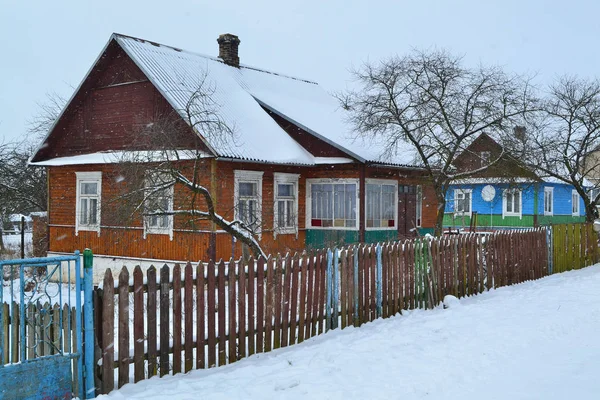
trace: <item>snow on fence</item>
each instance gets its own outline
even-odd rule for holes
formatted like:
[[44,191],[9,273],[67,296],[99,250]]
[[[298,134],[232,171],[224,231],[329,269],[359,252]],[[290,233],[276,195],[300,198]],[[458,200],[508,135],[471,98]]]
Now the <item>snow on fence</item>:
[[229,364],[248,356],[295,344],[332,329],[359,326],[380,317],[386,318],[407,309],[436,307],[448,294],[458,297],[469,296],[491,289],[540,278],[552,272],[561,272],[568,266],[579,268],[598,262],[597,236],[589,225],[570,225],[566,227],[554,227],[554,235],[547,229],[497,232],[486,236],[472,234],[416,239],[379,245],[362,245],[254,260],[190,264],[174,267],[150,268],[145,279],[139,266],[134,270],[132,282],[125,267],[115,283],[111,270],[107,270],[102,288],[95,291],[96,337],[98,341],[96,384],[99,393],[107,393],[130,382],[137,382],[155,375],[166,375]]

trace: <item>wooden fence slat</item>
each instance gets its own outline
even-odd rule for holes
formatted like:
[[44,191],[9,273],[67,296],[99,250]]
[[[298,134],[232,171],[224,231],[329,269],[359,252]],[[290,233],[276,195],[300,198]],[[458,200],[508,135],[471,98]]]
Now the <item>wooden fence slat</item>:
[[123,267],[119,275],[118,298],[119,340],[118,356],[119,358],[118,364],[119,368],[118,377],[118,386],[119,388],[128,383],[129,383],[129,296],[129,273],[126,267]]
[[184,360],[184,370],[186,373],[192,370],[193,366],[193,318],[194,314],[193,288],[194,284],[193,279],[193,266],[188,262],[184,269],[184,317],[185,321],[184,326],[184,333],[185,337],[184,342],[184,349],[185,353]]
[[340,253],[339,260],[339,266],[334,264],[333,268],[339,268],[340,286],[340,297],[341,319],[341,329],[344,329],[348,324],[348,280],[347,255],[348,253],[346,249],[342,249]]
[[[203,262],[198,262],[196,269],[196,369],[202,369],[206,368],[206,351],[205,347],[206,343],[206,328],[205,293],[206,289],[205,284],[205,268]],[[208,313],[210,315],[210,308]]]
[[246,265],[240,260],[238,264],[239,275],[238,284],[238,344],[237,361],[245,357],[246,357],[246,288],[247,284],[246,277]]
[[296,343],[297,333],[296,335],[298,312],[298,297],[299,275],[300,271],[299,264],[299,257],[297,253],[293,257],[290,272],[291,287],[290,322],[290,333],[289,344],[292,345]]
[[[103,381],[102,394],[107,394],[114,389],[114,281],[112,275],[111,270],[107,269],[104,276],[103,285],[103,330],[102,328],[103,336],[102,341],[103,345],[102,354],[102,377]],[[75,315],[72,316],[74,322]],[[76,327],[73,323],[72,327]],[[76,332],[75,328],[72,332]]]
[[319,317],[318,315],[319,309],[320,294],[321,284],[320,285],[321,277],[321,269],[322,261],[324,254],[323,250],[317,250],[315,260],[313,266],[314,273],[313,288],[312,304],[311,323],[311,337],[317,336],[317,325]]
[[364,246],[358,245],[355,248],[358,254],[358,303],[356,306],[358,309],[358,326],[362,325],[365,321],[364,307],[365,301],[365,275],[364,271],[365,259],[365,250]]
[[274,292],[275,296],[273,302],[274,307],[273,342],[273,349],[281,348],[281,333],[282,311],[282,258],[279,253],[274,259],[275,268],[274,271],[274,286],[275,284]]
[[145,379],[144,360],[144,310],[143,297],[144,293],[143,288],[143,274],[140,266],[139,265],[134,268],[133,275],[133,302],[133,319],[134,370],[134,382],[138,382]]
[[[283,281],[282,315],[281,336],[281,347],[287,347],[289,342],[289,331],[290,309],[290,301],[291,303],[290,294],[290,288],[292,269],[292,258],[288,252],[285,257],[285,265]],[[294,316],[291,318],[295,318],[295,314]]]
[[318,325],[317,334],[322,334],[325,330],[325,317],[326,295],[326,288],[327,276],[326,278],[327,270],[327,250],[323,250],[320,262],[319,285],[318,308],[318,316],[317,321]]
[[228,338],[228,363],[232,363],[236,361],[237,357],[236,329],[237,309],[236,305],[237,301],[236,278],[236,263],[233,258],[229,260],[228,271],[228,283],[227,287],[228,293],[228,329],[229,333]]
[[226,330],[227,326],[226,301],[226,288],[225,283],[226,279],[225,274],[226,267],[224,261],[220,260],[218,267],[217,279],[218,283],[218,287],[217,294],[218,298],[217,302],[218,312],[218,352],[219,366],[225,365],[227,361],[227,353],[226,346],[227,336]]
[[179,264],[175,264],[173,268],[173,313],[172,335],[173,339],[172,371],[174,375],[181,372],[182,360],[182,306],[181,291],[182,287],[181,278],[181,268]]
[[255,340],[255,327],[256,319],[255,304],[256,306],[255,297],[256,293],[255,288],[256,283],[255,272],[256,264],[254,258],[250,257],[248,264],[247,304],[248,338],[248,355],[250,356],[256,353]]
[[207,298],[207,307],[208,351],[208,366],[209,368],[217,366],[216,350],[216,314],[217,310],[216,305],[216,265],[212,260],[208,262],[207,279],[208,283]]
[[265,295],[264,290],[265,276],[265,261],[264,257],[260,256],[257,263],[257,268],[256,272],[257,278],[256,309],[256,325],[257,323],[256,332],[256,352],[261,354],[264,350],[264,301]]
[[308,256],[306,252],[303,252],[300,259],[301,263],[299,264],[300,282],[300,293],[299,302],[298,321],[298,336],[297,343],[302,343],[304,339],[305,331],[305,322],[306,304],[307,286],[308,282],[307,278],[308,268]]
[[266,262],[267,269],[265,295],[266,295],[265,306],[265,322],[264,326],[265,332],[264,351],[268,352],[272,350],[272,330],[274,307],[274,290],[275,292],[274,283],[274,267],[275,259],[269,256]]
[[158,366],[157,361],[157,289],[156,268],[152,265],[147,272],[147,338],[146,336],[148,352],[148,376],[149,378],[156,375]]
[[311,251],[308,256],[307,271],[307,275],[308,279],[307,284],[306,303],[306,307],[305,328],[304,337],[307,339],[311,337],[312,314],[312,310],[314,288],[314,275],[315,259],[317,256],[316,252]]
[[166,264],[161,267],[160,272],[160,323],[159,321],[160,330],[159,373],[161,377],[169,374],[169,357],[170,337],[169,332],[170,318],[170,293],[169,268]]

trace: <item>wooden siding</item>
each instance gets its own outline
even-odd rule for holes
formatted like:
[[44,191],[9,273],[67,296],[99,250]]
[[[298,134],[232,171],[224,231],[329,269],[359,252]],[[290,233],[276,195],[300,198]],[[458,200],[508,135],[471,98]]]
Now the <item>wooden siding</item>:
[[[142,222],[139,216],[130,215],[132,205],[118,199],[135,185],[135,174],[126,166],[115,164],[97,165],[49,167],[49,197],[50,251],[67,252],[88,247],[92,248],[96,254],[130,257],[151,258],[170,260],[192,260],[207,259],[212,225],[203,220],[192,225],[185,217],[175,218],[173,241],[166,235],[149,234],[144,239]],[[216,161],[216,185],[214,192],[217,212],[227,219],[234,219],[234,170],[263,171],[262,209],[263,227],[260,244],[267,253],[272,253],[302,250],[307,244],[306,218],[306,178],[359,178],[359,172],[355,165],[336,165],[317,167],[300,167]],[[75,235],[76,171],[102,171],[101,233],[82,231]],[[273,231],[274,213],[274,176],[275,172],[300,173],[298,197],[298,234],[277,234]],[[422,183],[422,177],[415,172],[403,172],[401,177],[398,170],[378,168],[372,171],[368,167],[366,176],[398,180],[399,184],[411,184]],[[432,227],[435,219],[436,205],[429,203],[434,197],[431,187],[424,185],[423,227]],[[216,233],[216,258],[228,258],[232,256],[232,241],[230,236],[224,233]],[[200,184],[210,187],[210,159],[200,166],[198,175]],[[188,194],[180,186],[176,186],[174,203],[176,208],[184,208],[188,203]],[[318,233],[311,231],[311,243],[328,232],[322,231]],[[233,252],[234,258],[241,255],[241,246],[237,243]],[[352,237],[343,243],[356,242],[355,231],[349,231]],[[181,166],[182,170],[189,171],[190,163],[183,162]],[[143,172],[146,166],[136,166]],[[203,202],[199,202],[199,207],[203,208]],[[368,239],[372,238],[374,234],[368,234]]]

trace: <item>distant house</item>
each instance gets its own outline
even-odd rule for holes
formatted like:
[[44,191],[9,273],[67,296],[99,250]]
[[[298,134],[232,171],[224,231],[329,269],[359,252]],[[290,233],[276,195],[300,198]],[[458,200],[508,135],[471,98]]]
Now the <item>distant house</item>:
[[[193,226],[178,216],[152,216],[131,220],[113,213],[121,204],[118,195],[130,185],[120,172],[120,155],[153,150],[152,141],[135,134],[136,129],[153,124],[160,115],[175,115],[180,130],[172,137],[174,149],[201,148],[206,172],[198,183],[210,189],[218,213],[228,220],[237,219],[257,224],[256,236],[266,253],[293,251],[336,244],[382,241],[432,231],[436,213],[435,195],[425,179],[425,173],[407,149],[386,149],[385,144],[369,139],[354,139],[333,99],[316,83],[240,64],[238,52],[239,38],[229,34],[219,36],[219,59],[127,36],[114,33],[31,160],[31,164],[48,167],[49,185],[49,249],[51,253],[62,253],[90,247],[99,259],[111,260],[118,264],[129,260],[206,260],[240,256],[240,244],[204,220]],[[200,76],[210,81],[211,97],[225,121],[235,127],[235,137],[227,139],[200,131],[184,112],[193,98]],[[176,210],[183,205],[178,186],[162,193],[159,201]],[[181,160],[182,169],[192,162]]]
[[32,228],[32,217],[21,214],[10,214],[8,218],[10,223],[10,230],[16,233],[20,233],[24,222],[24,227],[25,232],[30,232]]
[[519,162],[509,154],[503,152],[502,147],[488,135],[482,134],[457,158],[456,165],[459,170],[469,167],[470,170],[500,157],[499,161],[477,176],[453,182],[448,191],[444,220],[444,227],[480,230],[491,230],[513,228],[524,228],[551,224],[581,222],[585,221],[585,212],[583,200],[572,186],[551,178],[539,177],[521,166]]

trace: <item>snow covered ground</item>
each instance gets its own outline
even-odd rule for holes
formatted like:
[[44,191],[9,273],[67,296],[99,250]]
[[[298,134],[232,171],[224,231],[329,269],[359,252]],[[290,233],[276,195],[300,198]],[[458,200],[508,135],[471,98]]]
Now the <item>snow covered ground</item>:
[[130,384],[102,398],[129,399],[375,399],[564,399],[568,398],[598,399],[600,391],[600,265],[585,269],[554,275],[540,280],[500,289],[461,301],[447,309],[438,308],[432,311],[417,310],[355,328],[333,331],[299,345],[248,358],[229,366],[163,378],[154,378],[135,384]]

